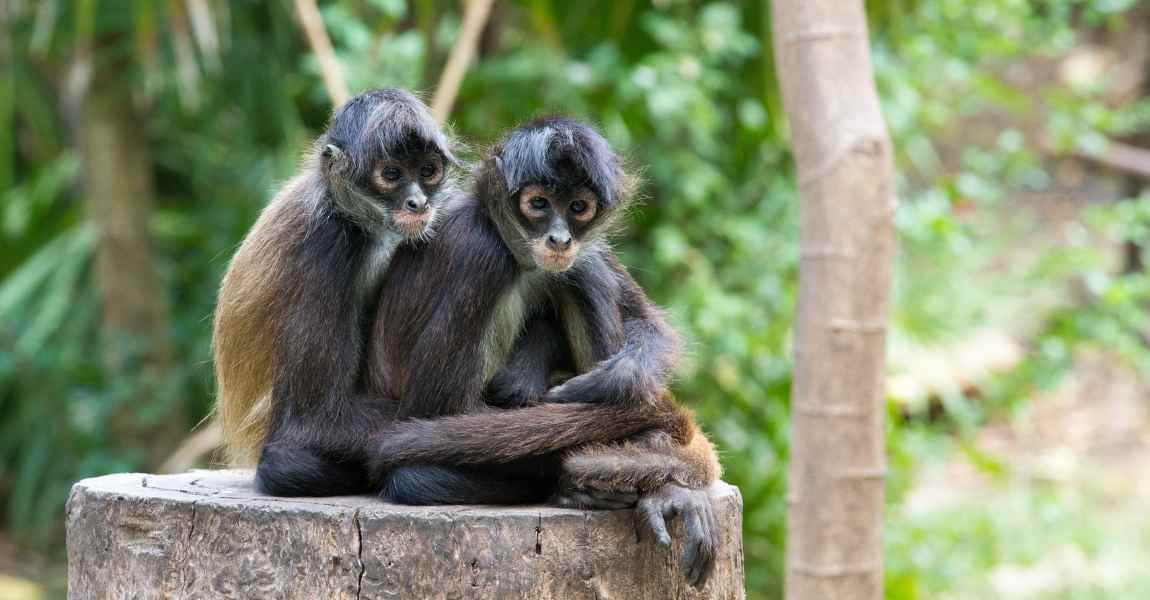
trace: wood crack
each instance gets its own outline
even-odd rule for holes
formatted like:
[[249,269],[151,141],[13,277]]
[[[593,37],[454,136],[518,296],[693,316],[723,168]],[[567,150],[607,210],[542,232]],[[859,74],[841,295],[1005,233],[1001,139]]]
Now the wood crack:
[[356,592],[355,596],[357,600],[361,598],[363,580],[366,572],[366,566],[363,557],[363,541],[362,526],[360,518],[360,509],[356,509],[353,513],[352,520],[356,533],[356,551],[359,569],[356,586]]
[[535,555],[542,555],[542,533],[543,523],[542,525],[543,518],[542,511],[538,515],[538,521],[536,527],[536,532]]
[[190,543],[193,539],[196,530],[196,526],[198,507],[200,500],[194,500],[191,504],[191,514],[189,532],[186,540]]

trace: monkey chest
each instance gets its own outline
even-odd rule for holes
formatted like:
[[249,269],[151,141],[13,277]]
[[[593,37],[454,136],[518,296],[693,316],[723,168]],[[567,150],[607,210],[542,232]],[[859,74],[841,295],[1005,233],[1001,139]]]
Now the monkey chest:
[[486,384],[506,362],[523,330],[528,319],[537,314],[548,299],[545,277],[540,274],[528,273],[523,275],[498,300],[483,331],[480,348],[483,359],[483,379]]

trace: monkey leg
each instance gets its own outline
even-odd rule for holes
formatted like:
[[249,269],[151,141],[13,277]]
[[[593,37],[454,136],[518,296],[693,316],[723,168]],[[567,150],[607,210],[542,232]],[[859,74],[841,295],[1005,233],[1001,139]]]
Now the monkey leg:
[[307,446],[282,443],[268,443],[262,451],[256,471],[256,486],[261,492],[275,496],[325,496],[358,494],[366,492],[369,488],[364,464],[360,459],[323,451]]
[[583,446],[568,453],[563,459],[561,484],[564,489],[592,495],[629,493],[642,494],[655,490],[666,484],[672,484],[691,489],[701,489],[707,487],[719,477],[721,470],[714,448],[704,434],[696,429],[685,444],[677,443],[667,432],[651,431],[622,442]]

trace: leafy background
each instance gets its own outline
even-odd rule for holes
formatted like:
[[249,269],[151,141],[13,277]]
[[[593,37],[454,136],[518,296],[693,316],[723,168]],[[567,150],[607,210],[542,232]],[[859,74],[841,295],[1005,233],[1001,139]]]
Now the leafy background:
[[[900,249],[891,317],[887,593],[891,598],[1132,597],[1150,593],[1150,525],[1131,499],[1147,498],[1129,485],[1147,443],[1146,394],[1149,279],[1139,265],[1150,216],[1138,179],[1096,165],[1113,140],[1140,141],[1150,115],[1142,87],[1116,99],[1124,68],[1145,80],[1150,49],[1136,41],[1150,32],[1145,9],[1132,0],[882,0],[867,2],[876,77],[898,159]],[[209,327],[217,285],[231,253],[277,183],[290,175],[308,141],[322,130],[330,109],[316,61],[288,3],[137,0],[133,2],[0,2],[0,248],[0,556],[0,585],[33,581],[30,593],[61,594],[62,506],[72,482],[85,476],[154,468],[209,410],[212,392]],[[769,11],[765,2],[523,0],[497,3],[451,117],[452,129],[477,152],[511,125],[533,115],[560,112],[593,120],[643,173],[643,201],[618,244],[625,263],[690,340],[690,355],[677,388],[721,449],[727,478],[743,491],[748,596],[781,596],[792,324],[797,276],[797,196],[771,50]],[[98,64],[91,87],[136,107],[156,197],[147,216],[167,360],[158,372],[109,366],[107,336],[100,333],[106,307],[125,298],[100,287],[92,261],[98,242],[91,223],[73,99],[78,56]],[[331,0],[319,6],[352,90],[388,85],[431,90],[458,32],[459,4],[437,0]],[[1062,430],[1035,437],[1037,417],[1082,397],[1112,399],[1132,416],[1132,431],[1107,429],[1113,418],[1071,411],[1068,423],[1099,420],[1094,437],[1137,447],[1119,457],[1113,481],[1078,477],[1089,468],[1072,444],[1069,471],[1042,462],[1066,448]],[[994,362],[995,344],[1008,346],[1008,359]]]

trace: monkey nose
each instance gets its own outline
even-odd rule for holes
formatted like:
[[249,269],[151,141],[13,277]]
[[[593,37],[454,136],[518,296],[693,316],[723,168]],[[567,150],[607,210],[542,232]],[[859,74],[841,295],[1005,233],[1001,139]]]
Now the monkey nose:
[[571,247],[572,241],[571,236],[562,236],[558,237],[554,235],[549,235],[547,241],[549,246],[556,251],[566,251]]
[[404,204],[405,209],[410,212],[418,214],[424,212],[427,207],[427,202],[425,198],[413,198],[409,197]]

